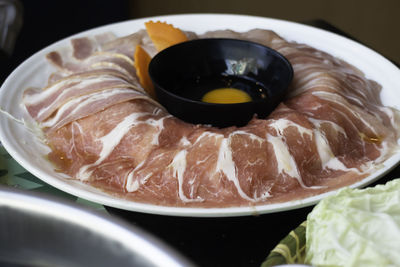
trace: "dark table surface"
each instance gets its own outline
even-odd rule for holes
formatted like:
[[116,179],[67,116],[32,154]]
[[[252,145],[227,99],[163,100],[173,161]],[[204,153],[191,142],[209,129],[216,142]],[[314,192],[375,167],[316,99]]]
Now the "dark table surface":
[[[139,227],[156,236],[185,256],[197,265],[202,266],[259,266],[271,250],[293,229],[305,220],[312,207],[308,207],[289,211],[255,216],[212,218],[195,218],[154,215],[127,211],[106,207],[107,211],[113,216],[119,217],[132,224]],[[51,7],[41,11],[32,1],[22,1],[24,5],[24,24],[18,37],[13,55],[2,61],[3,67],[3,78],[25,59],[38,50],[60,39],[83,30],[113,22],[129,19],[124,1],[114,7],[115,11],[105,14],[98,14],[97,19],[88,19],[85,7],[79,12],[75,11],[73,22],[69,25],[54,27],[48,22],[53,20],[62,21],[67,18],[65,14],[73,12],[64,12],[56,14],[50,12]],[[304,23],[350,37],[324,20],[315,20]],[[389,180],[400,176],[400,167],[398,167],[376,183],[384,183]],[[57,1],[47,1],[55,8]],[[78,1],[83,4],[87,2]]]

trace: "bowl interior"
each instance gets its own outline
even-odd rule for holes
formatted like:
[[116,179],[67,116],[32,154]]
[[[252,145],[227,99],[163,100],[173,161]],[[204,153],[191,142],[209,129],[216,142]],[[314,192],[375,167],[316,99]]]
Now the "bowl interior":
[[65,202],[42,195],[0,186],[0,266],[141,266],[145,267],[166,266],[192,266],[192,264],[172,249],[154,237],[133,226],[104,214],[97,213],[90,210],[86,210],[72,203]]
[[[246,124],[256,113],[260,119],[268,115],[282,99],[286,92],[293,75],[293,71],[289,62],[278,52],[262,45],[247,41],[231,39],[218,39],[210,38],[194,40],[178,44],[162,51],[153,58],[149,67],[149,74],[154,84],[158,99],[167,109],[171,114],[191,123],[202,123],[220,127],[235,125],[240,126]],[[237,88],[247,93],[252,98],[252,102],[229,104],[207,103],[201,101],[202,96],[210,90],[227,87]]]

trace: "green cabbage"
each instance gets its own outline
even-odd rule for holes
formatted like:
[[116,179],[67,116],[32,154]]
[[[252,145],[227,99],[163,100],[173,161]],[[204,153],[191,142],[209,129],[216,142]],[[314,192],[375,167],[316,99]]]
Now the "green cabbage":
[[335,195],[326,198],[319,203],[307,217],[306,246],[306,263],[316,266],[400,266],[400,178],[384,184],[364,189],[354,189],[346,188],[341,190]]

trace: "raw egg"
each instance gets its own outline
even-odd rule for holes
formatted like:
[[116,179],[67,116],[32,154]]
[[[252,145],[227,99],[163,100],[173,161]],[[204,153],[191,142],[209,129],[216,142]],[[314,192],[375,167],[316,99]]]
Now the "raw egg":
[[250,102],[252,99],[249,94],[241,90],[234,88],[220,88],[209,91],[202,98],[202,102],[215,103],[228,104],[239,103]]
[[183,97],[196,101],[218,104],[229,104],[244,103],[266,98],[268,94],[266,89],[259,83],[250,79],[236,76],[221,74],[222,75],[208,76],[198,76],[191,79],[189,78],[179,84],[176,90],[177,94]]

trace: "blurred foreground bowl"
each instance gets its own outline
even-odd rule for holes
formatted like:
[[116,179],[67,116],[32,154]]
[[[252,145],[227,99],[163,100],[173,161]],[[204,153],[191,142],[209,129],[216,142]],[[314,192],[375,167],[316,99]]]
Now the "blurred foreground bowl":
[[0,266],[194,266],[176,252],[155,238],[137,228],[108,216],[83,209],[77,206],[54,200],[23,191],[0,187]]

